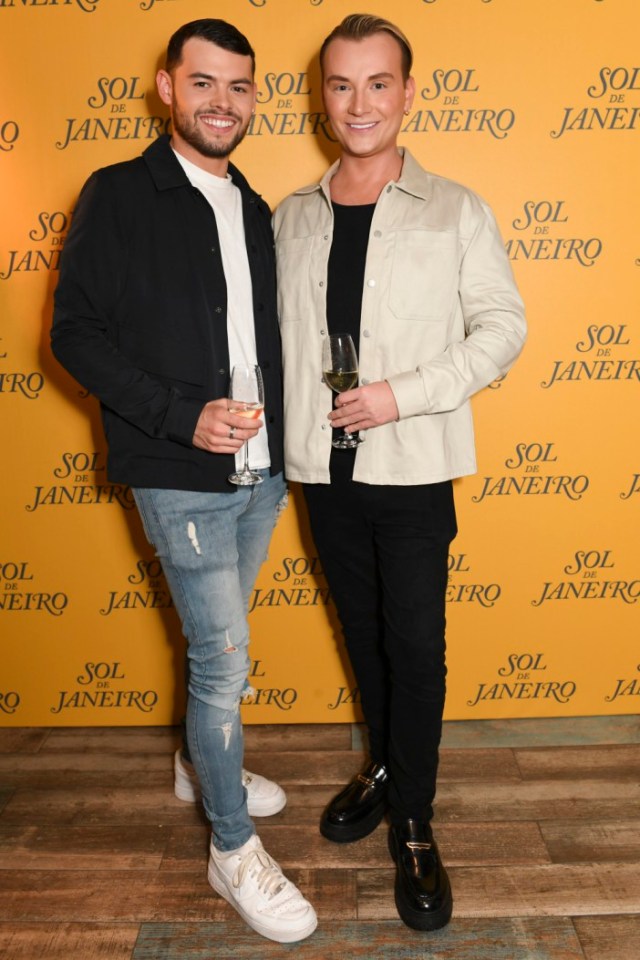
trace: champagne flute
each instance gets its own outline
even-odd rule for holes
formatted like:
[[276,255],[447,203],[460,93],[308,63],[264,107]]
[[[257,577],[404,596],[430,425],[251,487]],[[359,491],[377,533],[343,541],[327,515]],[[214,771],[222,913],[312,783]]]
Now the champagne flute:
[[[322,364],[324,381],[333,390],[338,393],[344,392],[351,389],[357,385],[358,377],[358,364],[356,351],[352,338],[348,333],[330,334],[323,342],[323,360]],[[332,440],[332,446],[339,449],[348,449],[357,447],[364,440],[360,437],[349,433],[344,427],[342,433]]]
[[[238,364],[233,367],[231,378],[228,408],[230,412],[248,419],[257,419],[264,410],[264,389],[261,371],[258,365]],[[237,470],[228,477],[229,481],[240,486],[254,485],[263,482],[263,476],[249,469],[248,439],[244,444],[244,464],[241,470]]]

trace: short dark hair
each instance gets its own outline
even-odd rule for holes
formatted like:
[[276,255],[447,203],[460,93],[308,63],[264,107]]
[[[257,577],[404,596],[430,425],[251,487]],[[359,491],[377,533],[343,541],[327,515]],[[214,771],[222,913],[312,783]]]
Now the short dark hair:
[[204,18],[189,22],[180,27],[171,37],[168,44],[165,65],[166,72],[170,72],[181,64],[183,48],[186,41],[192,38],[203,39],[231,52],[241,55],[250,57],[252,62],[252,74],[255,74],[255,53],[248,40],[236,27],[221,19]]
[[391,22],[383,18],[368,14],[352,14],[345,17],[342,22],[335,27],[325,39],[321,47],[319,56],[321,69],[323,71],[323,63],[327,48],[336,39],[359,41],[379,33],[386,33],[392,36],[397,42],[401,50],[403,79],[406,81],[410,75],[413,62],[413,52],[410,42],[402,30]]

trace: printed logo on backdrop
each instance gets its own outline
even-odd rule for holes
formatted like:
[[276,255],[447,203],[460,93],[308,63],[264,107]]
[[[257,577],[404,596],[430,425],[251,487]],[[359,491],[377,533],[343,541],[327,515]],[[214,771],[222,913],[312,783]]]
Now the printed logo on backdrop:
[[504,466],[513,473],[500,476],[486,476],[482,478],[482,488],[479,494],[474,494],[471,498],[472,502],[479,503],[489,497],[522,496],[560,496],[572,501],[580,501],[589,487],[589,478],[584,474],[558,473],[560,461],[555,442],[518,442],[513,453],[505,459]]
[[282,557],[279,569],[275,572],[272,579],[278,586],[267,588],[255,588],[250,599],[249,613],[258,608],[269,607],[294,607],[327,606],[330,601],[329,587],[316,585],[315,578],[324,576],[319,559],[319,557]]
[[20,706],[21,700],[19,693],[15,691],[0,691],[0,713],[11,715],[15,714],[17,710]]
[[585,332],[575,344],[576,358],[554,360],[550,374],[541,383],[541,387],[548,389],[558,382],[608,381],[629,381],[638,382],[640,378],[640,359],[633,359],[625,355],[632,342],[627,331],[627,324],[593,324],[588,326]]
[[326,705],[329,710],[334,710],[343,705],[350,705],[348,706],[359,705],[361,702],[359,687],[350,688],[342,686],[337,688],[336,698],[331,702]]
[[298,690],[293,687],[286,687],[258,686],[257,682],[262,681],[268,683],[268,675],[264,660],[252,660],[248,680],[249,686],[242,698],[242,705],[246,707],[263,706],[274,706],[283,711],[289,711],[298,699]]
[[159,3],[175,2],[175,0],[139,0],[139,5],[140,9],[146,12],[150,10],[154,7],[156,3],[161,2]]
[[75,8],[84,13],[93,13],[98,6],[101,0],[0,0],[0,9],[7,8],[11,8],[58,7],[58,8],[69,7]]
[[6,152],[13,150],[15,145],[19,138],[20,134],[20,130],[16,121],[9,120],[0,121],[0,150]]
[[[94,708],[105,710],[114,709],[129,709],[135,715],[136,711],[146,714],[151,713],[157,704],[159,699],[157,691],[151,689],[143,690],[128,689],[123,683],[127,678],[121,662],[88,662],[84,663],[80,673],[75,678],[76,689],[59,690],[56,704],[50,707],[50,712],[57,715],[64,711]],[[83,722],[76,717],[73,722]]]
[[61,211],[41,211],[37,214],[35,225],[27,233],[28,241],[39,246],[31,246],[28,242],[21,248],[7,251],[6,267],[0,264],[0,280],[9,280],[15,273],[31,273],[45,271],[58,270],[61,252],[72,214]]
[[564,107],[559,121],[549,133],[552,138],[557,139],[567,133],[605,131],[640,130],[640,66],[613,65],[602,66],[596,77],[587,82],[585,94],[591,101],[598,101],[597,106],[591,103]]
[[65,150],[73,143],[115,141],[147,141],[155,139],[164,133],[170,132],[170,118],[150,115],[145,110],[145,88],[140,76],[97,77],[93,90],[86,100],[88,108],[93,112],[85,117],[65,118],[65,127],[60,137],[55,143],[56,149]]
[[632,495],[636,494],[640,494],[640,473],[634,473],[631,479],[630,486],[624,491],[620,493],[620,499],[629,500]]
[[508,655],[507,660],[497,671],[497,679],[479,683],[473,697],[467,700],[467,706],[474,707],[483,702],[532,700],[539,701],[546,700],[561,704],[567,704],[576,693],[577,687],[575,681],[563,679],[549,679],[547,673],[548,665],[545,660],[545,654],[538,652],[516,652]]
[[480,79],[475,68],[457,66],[445,69],[437,68],[433,70],[428,83],[419,93],[418,106],[402,128],[402,133],[413,134],[436,133],[484,133],[496,139],[505,139],[515,125],[516,116],[513,109],[501,106],[487,106],[482,97]]
[[564,567],[563,571],[570,579],[545,582],[537,599],[530,601],[534,607],[541,607],[543,603],[572,600],[579,601],[619,601],[627,605],[636,604],[640,595],[640,579],[620,578],[613,572],[616,566],[611,549],[577,550],[571,562]]
[[[258,7],[258,8],[266,6],[269,0],[248,0],[249,4],[254,7]],[[307,0],[311,6],[321,6],[324,0]]]
[[[9,353],[0,346],[0,394],[5,395],[13,394],[29,400],[38,399],[44,385],[44,375],[39,371],[7,371],[2,368],[2,361],[9,359]],[[3,339],[0,338],[0,345]]]
[[[247,0],[253,7],[265,7],[269,2],[269,0]],[[321,6],[324,2],[324,0],[308,0],[309,4],[316,7]],[[427,4],[433,4],[439,1],[437,0],[417,0],[417,2],[421,2]],[[493,0],[480,0],[481,3],[487,4],[493,2]],[[153,3],[159,0],[145,0],[145,2]],[[596,2],[601,2],[601,0],[596,0]]]
[[0,611],[21,613],[28,612],[43,612],[56,617],[61,616],[66,610],[69,598],[66,593],[49,589],[42,589],[32,570],[29,562],[21,560],[0,562]]
[[[526,200],[523,207],[523,213],[512,221],[513,228],[527,235],[509,239],[504,246],[511,261],[533,260],[574,261],[584,267],[591,267],[600,256],[603,248],[602,240],[596,237],[580,238],[562,236],[569,219],[564,200]],[[560,230],[560,236],[555,235]]]
[[150,561],[144,560],[138,561],[135,571],[127,577],[127,582],[131,585],[131,589],[109,591],[105,604],[98,610],[102,616],[109,616],[115,611],[126,611],[142,609],[165,609],[173,607],[173,602],[165,581],[161,565],[157,558]]
[[472,575],[472,567],[466,554],[448,555],[448,582],[446,590],[446,601],[450,603],[472,603],[484,608],[492,608],[500,598],[502,591],[500,585],[496,583],[481,583],[473,582],[476,578]]
[[127,510],[133,509],[135,503],[130,488],[120,484],[102,484],[94,482],[96,475],[105,472],[102,455],[98,452],[66,452],[62,454],[60,464],[51,471],[56,481],[62,481],[47,485],[36,486],[31,503],[24,506],[27,511],[32,512],[38,509],[66,505],[80,505],[117,504]]
[[281,136],[322,135],[331,142],[336,142],[331,131],[327,115],[321,111],[307,111],[308,99],[312,92],[307,72],[285,71],[269,71],[257,79],[256,113],[252,116],[248,129],[247,136]]
[[[617,679],[613,690],[604,697],[605,701],[610,703],[621,697],[640,697],[640,677],[628,678]],[[636,671],[640,673],[640,663],[636,667]]]
[[[147,11],[153,8],[157,2],[175,2],[175,0],[140,0],[140,9]],[[269,0],[245,0],[252,6],[258,8],[264,7],[268,4]],[[324,0],[307,0],[311,6],[321,6]],[[433,0],[424,0],[424,2],[433,2]],[[491,2],[491,0],[483,0],[483,2]]]

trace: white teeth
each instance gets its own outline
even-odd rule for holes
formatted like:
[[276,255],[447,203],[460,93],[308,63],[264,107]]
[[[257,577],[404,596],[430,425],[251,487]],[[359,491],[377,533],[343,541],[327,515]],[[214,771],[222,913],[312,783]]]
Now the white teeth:
[[213,126],[222,129],[226,129],[233,126],[234,121],[230,120],[203,118],[202,119],[205,124]]
[[373,127],[377,124],[373,123],[369,123],[365,124],[348,124],[352,129],[361,130],[374,128]]

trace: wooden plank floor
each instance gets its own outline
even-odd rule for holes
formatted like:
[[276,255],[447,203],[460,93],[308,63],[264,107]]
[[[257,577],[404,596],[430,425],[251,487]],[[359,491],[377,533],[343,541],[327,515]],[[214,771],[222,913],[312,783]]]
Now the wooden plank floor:
[[447,929],[428,935],[409,930],[396,917],[392,892],[394,871],[387,850],[385,825],[360,843],[338,847],[321,838],[316,825],[323,806],[362,763],[361,729],[347,725],[246,727],[246,767],[279,780],[288,792],[288,807],[276,817],[255,821],[264,844],[311,899],[319,914],[318,931],[302,944],[281,946],[254,935],[206,884],[207,827],[201,807],[177,802],[172,791],[172,754],[179,740],[175,728],[0,729],[0,956],[5,960],[264,960],[297,956],[301,960],[637,960],[640,939],[640,717],[445,723],[435,829],[454,889],[454,918]]

